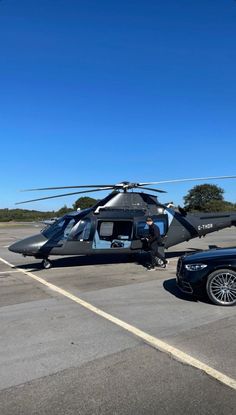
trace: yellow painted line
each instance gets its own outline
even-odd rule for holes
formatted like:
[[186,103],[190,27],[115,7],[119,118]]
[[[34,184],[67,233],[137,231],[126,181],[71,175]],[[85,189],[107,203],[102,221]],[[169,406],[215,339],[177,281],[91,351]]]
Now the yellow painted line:
[[33,274],[33,273],[17,267],[0,257],[0,261],[12,268],[23,273],[31,278],[47,287],[53,291],[73,301],[81,306],[120,327],[141,339],[149,345],[162,352],[166,353],[175,359],[183,363],[198,369],[225,385],[235,390],[236,390],[236,380],[209,366],[199,360],[159,339],[117,318],[110,314],[105,312],[71,293],[55,285],[48,282],[44,279]]
[[7,270],[9,271],[1,271],[0,274],[5,274],[8,273],[6,274],[13,273],[18,273],[22,271],[18,270],[9,270],[11,271]]

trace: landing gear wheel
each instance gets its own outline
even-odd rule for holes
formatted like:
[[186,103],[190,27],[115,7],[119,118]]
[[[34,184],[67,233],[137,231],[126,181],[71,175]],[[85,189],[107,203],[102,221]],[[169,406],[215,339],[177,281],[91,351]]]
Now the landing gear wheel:
[[227,306],[231,306],[236,305],[236,272],[232,270],[228,269],[222,269],[213,272],[209,275],[206,286],[206,289],[208,296],[213,303],[217,305]]
[[42,262],[43,267],[46,269],[50,269],[52,266],[52,262],[50,260],[46,259],[45,258]]

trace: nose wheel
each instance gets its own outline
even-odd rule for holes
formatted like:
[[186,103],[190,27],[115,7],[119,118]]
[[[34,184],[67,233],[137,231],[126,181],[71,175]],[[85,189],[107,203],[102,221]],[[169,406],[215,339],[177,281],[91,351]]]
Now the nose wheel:
[[42,261],[42,265],[44,269],[50,269],[52,266],[52,262],[50,261],[51,260],[45,259]]

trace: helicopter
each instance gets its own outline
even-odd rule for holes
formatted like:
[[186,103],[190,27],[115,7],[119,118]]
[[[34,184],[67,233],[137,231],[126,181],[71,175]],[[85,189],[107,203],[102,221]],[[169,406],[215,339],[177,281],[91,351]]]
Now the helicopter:
[[53,265],[48,256],[55,255],[62,256],[104,254],[131,254],[143,252],[143,240],[148,231],[146,223],[146,216],[152,216],[154,222],[159,228],[165,249],[197,237],[201,238],[210,233],[232,226],[236,226],[236,212],[198,213],[187,213],[183,208],[175,209],[169,204],[161,204],[156,195],[143,192],[143,190],[155,193],[167,193],[166,191],[146,186],[153,186],[168,183],[175,183],[193,181],[223,179],[234,179],[236,176],[217,176],[200,178],[167,180],[156,182],[135,183],[126,181],[115,184],[106,184],[52,187],[35,189],[28,189],[23,191],[42,191],[68,189],[85,189],[80,191],[28,200],[15,204],[20,204],[66,196],[99,191],[111,191],[106,197],[98,201],[93,207],[78,211],[68,213],[47,226],[38,234],[16,242],[9,247],[10,251],[42,260],[42,266],[47,270]]

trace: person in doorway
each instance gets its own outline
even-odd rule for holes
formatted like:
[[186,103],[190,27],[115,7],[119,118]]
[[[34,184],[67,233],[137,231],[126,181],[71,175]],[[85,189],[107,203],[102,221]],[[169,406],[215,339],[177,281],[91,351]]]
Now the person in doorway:
[[165,268],[168,262],[162,254],[160,253],[159,248],[162,244],[162,241],[160,232],[159,227],[155,224],[154,223],[152,217],[147,217],[146,219],[146,223],[148,226],[148,234],[147,238],[148,246],[150,254],[150,264],[147,265],[147,270],[152,271],[150,270],[154,270],[157,265],[157,258],[159,258],[162,262],[162,263],[161,267]]

